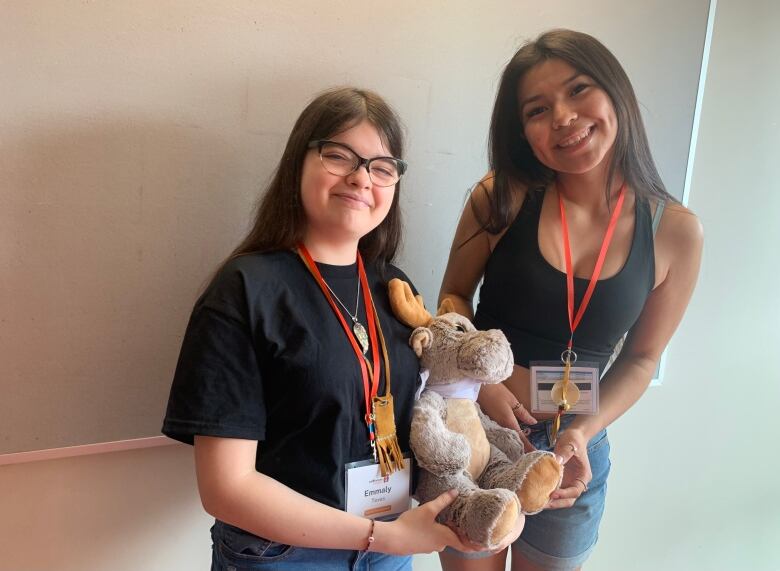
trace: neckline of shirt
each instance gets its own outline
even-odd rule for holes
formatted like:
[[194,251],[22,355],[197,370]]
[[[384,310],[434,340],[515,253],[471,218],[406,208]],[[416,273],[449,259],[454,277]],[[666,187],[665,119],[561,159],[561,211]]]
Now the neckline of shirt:
[[357,268],[357,263],[353,263],[348,265],[339,265],[327,264],[319,262],[315,262],[323,278],[328,279],[357,279],[358,275]]

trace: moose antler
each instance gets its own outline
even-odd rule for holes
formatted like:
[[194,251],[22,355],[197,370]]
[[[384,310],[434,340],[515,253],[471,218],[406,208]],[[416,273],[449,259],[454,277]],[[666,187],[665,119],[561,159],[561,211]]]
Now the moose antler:
[[388,284],[391,306],[396,317],[401,321],[410,327],[414,328],[428,325],[433,318],[429,312],[425,309],[421,295],[414,296],[408,283],[395,277]]

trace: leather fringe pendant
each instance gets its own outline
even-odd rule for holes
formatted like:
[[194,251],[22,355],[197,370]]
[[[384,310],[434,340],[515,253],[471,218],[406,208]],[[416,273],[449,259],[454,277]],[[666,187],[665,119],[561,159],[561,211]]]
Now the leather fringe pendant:
[[393,396],[389,395],[373,398],[372,405],[376,428],[376,451],[382,476],[386,476],[397,470],[404,468],[404,460],[397,437],[394,415]]

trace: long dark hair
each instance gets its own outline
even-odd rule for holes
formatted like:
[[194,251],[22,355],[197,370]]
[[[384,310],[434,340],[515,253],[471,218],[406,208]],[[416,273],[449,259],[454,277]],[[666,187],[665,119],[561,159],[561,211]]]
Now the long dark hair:
[[[303,165],[310,141],[325,139],[367,120],[376,128],[391,154],[398,158],[403,158],[403,132],[400,121],[392,108],[377,94],[371,91],[349,87],[339,87],[322,92],[309,103],[299,116],[291,132],[281,159],[257,207],[254,223],[248,234],[229,256],[226,262],[241,255],[294,248],[303,238],[306,222],[300,191]],[[393,260],[400,245],[402,221],[399,205],[400,184],[399,180],[388,215],[375,229],[360,239],[358,247],[365,261],[377,263],[382,269]]]
[[563,29],[547,31],[536,39],[523,45],[510,60],[502,74],[491,119],[489,141],[489,163],[494,176],[488,218],[484,219],[472,204],[475,214],[485,230],[497,234],[510,223],[511,183],[518,180],[530,190],[544,188],[555,179],[555,173],[537,159],[523,134],[523,127],[518,98],[519,84],[526,73],[537,64],[553,58],[563,60],[581,73],[588,75],[608,94],[614,107],[617,119],[617,131],[612,158],[608,170],[606,194],[608,205],[610,198],[609,185],[616,173],[620,172],[638,197],[654,197],[670,201],[677,201],[667,191],[653,161],[635,93],[627,75],[615,56],[600,42],[589,34]]

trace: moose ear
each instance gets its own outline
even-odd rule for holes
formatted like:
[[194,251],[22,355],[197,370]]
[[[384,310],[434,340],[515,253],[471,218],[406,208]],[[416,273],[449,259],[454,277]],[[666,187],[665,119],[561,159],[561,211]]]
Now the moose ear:
[[418,327],[413,332],[410,339],[410,344],[417,357],[421,357],[424,350],[429,348],[432,344],[432,331],[426,327]]
[[437,312],[437,316],[441,316],[447,313],[452,313],[456,312],[454,304],[450,298],[444,298]]

